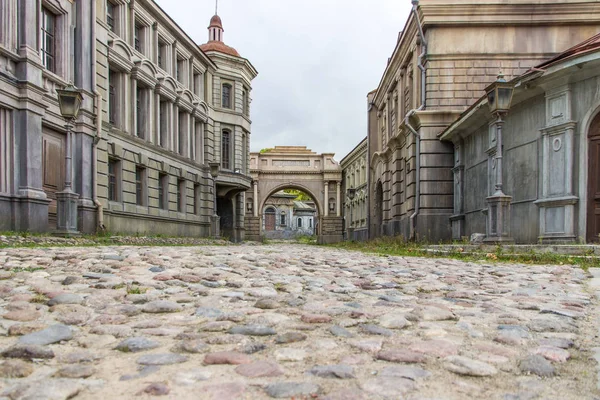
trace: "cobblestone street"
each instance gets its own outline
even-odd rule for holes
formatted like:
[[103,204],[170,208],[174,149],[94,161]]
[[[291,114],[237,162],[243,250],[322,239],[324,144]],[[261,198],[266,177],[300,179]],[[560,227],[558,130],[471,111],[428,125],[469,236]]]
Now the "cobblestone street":
[[275,398],[351,400],[356,399],[600,399],[593,348],[598,346],[598,307],[590,274],[576,267],[469,263],[455,260],[376,256],[322,247],[280,244],[266,245],[167,247],[11,248],[0,250],[0,302],[1,399],[120,399],[160,397],[183,399],[262,399]]

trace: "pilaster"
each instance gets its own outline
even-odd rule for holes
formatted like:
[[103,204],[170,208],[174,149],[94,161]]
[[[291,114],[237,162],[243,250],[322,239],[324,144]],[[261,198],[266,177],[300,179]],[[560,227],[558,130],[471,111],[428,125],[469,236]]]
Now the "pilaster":
[[574,195],[573,187],[574,149],[574,132],[577,124],[572,121],[571,104],[571,91],[569,85],[564,85],[546,93],[546,127],[540,131],[542,140],[540,178],[542,185],[541,196],[535,203],[539,208],[539,239],[543,242],[574,242],[576,238],[575,211],[579,198]]

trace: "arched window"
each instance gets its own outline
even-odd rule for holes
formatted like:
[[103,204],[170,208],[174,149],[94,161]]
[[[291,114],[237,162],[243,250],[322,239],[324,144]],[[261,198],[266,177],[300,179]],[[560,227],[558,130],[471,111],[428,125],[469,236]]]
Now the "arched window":
[[231,147],[231,132],[228,130],[222,130],[221,151],[221,164],[222,169],[227,169],[227,170],[231,169],[230,161]]
[[282,212],[280,216],[280,225],[282,226],[286,226],[286,216],[285,212]]
[[302,219],[300,218],[298,218],[297,223],[297,227],[300,228],[302,227]]
[[225,108],[231,108],[231,92],[232,86],[229,84],[223,84],[222,87],[222,107]]

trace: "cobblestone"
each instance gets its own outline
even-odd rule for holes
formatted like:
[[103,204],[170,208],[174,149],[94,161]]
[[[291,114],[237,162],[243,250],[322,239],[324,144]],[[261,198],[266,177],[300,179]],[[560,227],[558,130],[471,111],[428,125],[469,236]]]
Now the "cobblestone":
[[115,400],[154,396],[183,399],[267,399],[272,398],[371,399],[447,399],[484,398],[491,400],[535,398],[568,400],[600,398],[598,376],[600,311],[600,272],[593,270],[594,280],[576,266],[534,266],[402,257],[384,257],[315,246],[279,244],[184,247],[124,247],[0,248],[0,398],[33,398],[42,391],[50,399],[93,399],[110,397]]

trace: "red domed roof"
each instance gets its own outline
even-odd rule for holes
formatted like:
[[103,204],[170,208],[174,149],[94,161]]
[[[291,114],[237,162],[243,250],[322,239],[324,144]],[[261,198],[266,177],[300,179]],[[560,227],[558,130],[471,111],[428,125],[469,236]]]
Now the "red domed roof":
[[200,45],[200,49],[205,52],[215,51],[237,57],[241,57],[239,53],[233,48],[224,44],[223,42],[217,41],[208,41],[210,42]]
[[223,29],[221,18],[217,15],[214,15],[211,19],[210,21],[209,28],[213,27],[217,27]]

